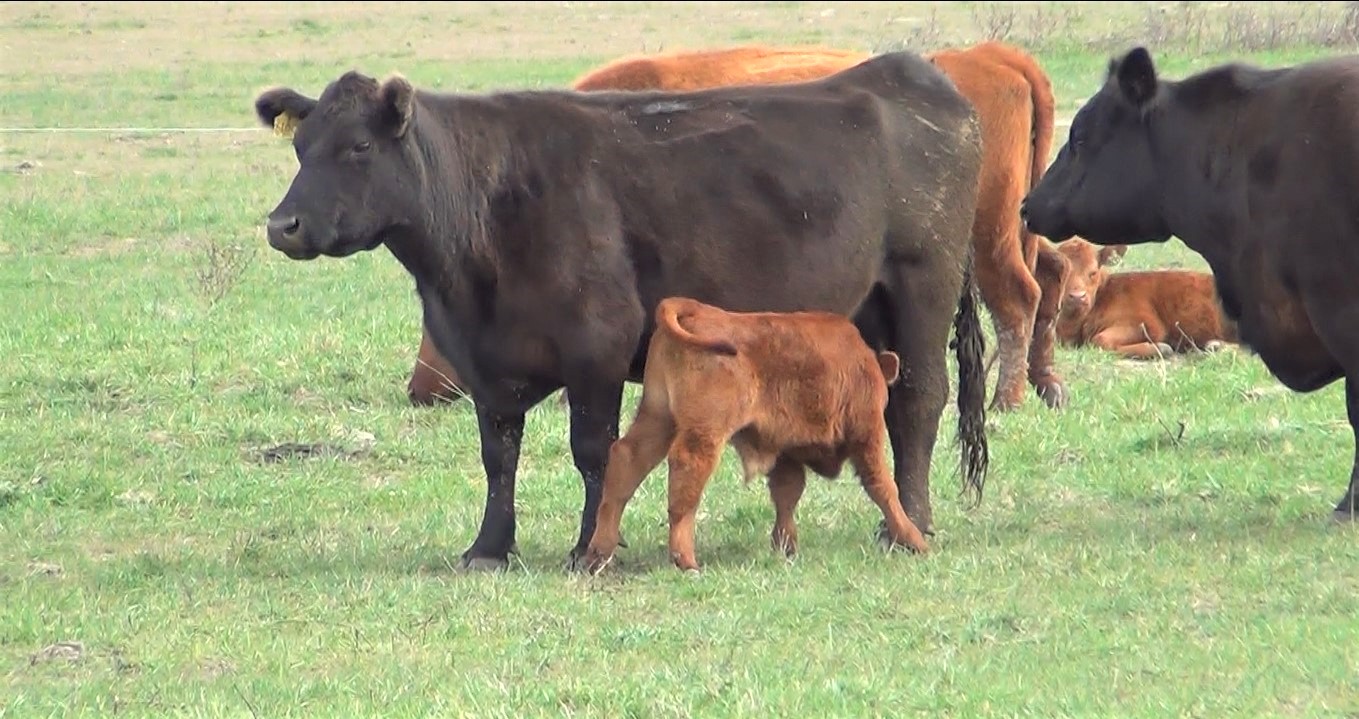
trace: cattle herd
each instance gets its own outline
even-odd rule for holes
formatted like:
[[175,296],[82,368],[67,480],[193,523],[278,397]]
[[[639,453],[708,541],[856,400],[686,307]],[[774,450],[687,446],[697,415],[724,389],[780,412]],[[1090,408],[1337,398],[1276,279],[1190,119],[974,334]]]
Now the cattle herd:
[[[667,458],[671,558],[682,569],[696,569],[694,511],[726,445],[736,449],[747,481],[764,475],[776,515],[770,541],[782,552],[796,551],[794,515],[809,470],[833,478],[847,461],[882,514],[880,541],[924,553],[933,532],[929,468],[950,388],[947,352],[955,353],[958,452],[963,488],[980,501],[989,465],[985,412],[1018,408],[1030,387],[1049,408],[1062,409],[1072,394],[1054,364],[1055,344],[1091,345],[1140,360],[1239,343],[1289,389],[1309,393],[1342,378],[1351,427],[1359,416],[1359,266],[1359,158],[1349,141],[1359,129],[1359,58],[1338,58],[1273,70],[1228,63],[1176,81],[1159,77],[1149,50],[1138,46],[1109,61],[1105,83],[1082,106],[1051,166],[1055,103],[1051,83],[1035,59],[1013,46],[992,42],[928,55],[753,46],[623,58],[583,75],[570,88],[444,94],[417,88],[398,74],[382,80],[348,71],[315,98],[284,86],[264,91],[254,101],[259,121],[291,137],[300,168],[266,223],[269,245],[294,260],[347,256],[384,245],[410,274],[423,309],[422,339],[406,391],[416,405],[472,398],[487,485],[483,523],[461,560],[464,568],[502,568],[516,545],[515,485],[525,413],[559,389],[570,413],[570,452],[584,484],[583,508],[569,566],[598,572],[622,545],[621,512],[647,473]],[[1212,272],[1107,270],[1132,247],[1175,237],[1204,258]],[[988,404],[980,303],[994,321],[999,380]],[[629,381],[643,384],[635,419],[620,439],[623,387]],[[1335,519],[1353,519],[1359,449]]]

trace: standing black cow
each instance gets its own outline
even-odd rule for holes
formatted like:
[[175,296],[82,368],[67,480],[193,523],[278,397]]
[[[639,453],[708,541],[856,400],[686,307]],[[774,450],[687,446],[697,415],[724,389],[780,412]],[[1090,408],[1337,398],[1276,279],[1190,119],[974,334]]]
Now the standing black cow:
[[1261,69],[1235,64],[1220,65],[1179,81],[1159,78],[1148,50],[1138,46],[1110,63],[1105,84],[1075,115],[1068,142],[1020,209],[1025,222],[1036,232],[1059,241],[1078,235],[1100,245],[1163,242],[1175,235],[1210,264],[1225,313],[1239,324],[1242,343],[1255,351],[1275,378],[1294,391],[1312,392],[1344,377],[1349,420],[1356,433],[1356,456],[1346,492],[1335,508],[1336,519],[1353,519],[1359,475],[1359,282],[1359,58],[1328,59],[1282,69]]
[[296,123],[293,145],[301,167],[267,223],[269,244],[294,260],[345,256],[385,245],[413,276],[429,331],[475,400],[488,493],[481,529],[461,561],[464,567],[502,568],[515,544],[515,477],[525,412],[560,387],[569,392],[571,449],[586,490],[579,535],[570,557],[575,565],[593,533],[605,461],[618,430],[623,384],[640,379],[655,306],[664,296],[685,295],[735,311],[820,309],[855,316],[870,341],[897,351],[906,370],[893,392],[888,417],[901,502],[922,531],[932,526],[927,473],[949,387],[945,348],[953,322],[960,378],[958,402],[965,488],[980,494],[986,468],[980,326],[976,314],[969,239],[981,163],[979,126],[972,107],[941,72],[916,55],[895,52],[819,81],[798,85],[642,93],[546,91],[446,94],[419,91],[398,75],[383,82],[349,71],[313,99],[285,87],[267,90],[254,103],[260,121]]

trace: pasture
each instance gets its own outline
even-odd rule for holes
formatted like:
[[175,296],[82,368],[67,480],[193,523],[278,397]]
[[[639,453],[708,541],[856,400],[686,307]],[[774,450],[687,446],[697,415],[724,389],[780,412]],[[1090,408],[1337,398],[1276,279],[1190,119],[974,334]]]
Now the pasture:
[[[622,518],[627,547],[599,578],[563,571],[579,518],[582,485],[570,457],[565,413],[549,400],[528,415],[517,489],[519,555],[503,575],[453,570],[480,523],[485,487],[472,406],[411,408],[403,391],[420,336],[418,303],[407,275],[385,249],[338,261],[292,262],[267,247],[262,224],[297,166],[290,145],[256,124],[251,104],[260,88],[283,83],[314,95],[344,70],[399,71],[421,87],[476,91],[565,85],[581,71],[624,53],[751,41],[928,50],[999,34],[1034,52],[1052,78],[1062,120],[1099,84],[1110,53],[1147,41],[1171,78],[1231,58],[1276,65],[1355,50],[1349,3],[1105,3],[349,3],[27,3],[0,5],[0,397],[0,716],[760,716],[1353,716],[1359,713],[1359,547],[1354,529],[1330,523],[1354,456],[1341,383],[1307,396],[1288,392],[1243,350],[1143,364],[1059,346],[1056,363],[1073,393],[1069,408],[1053,413],[1031,394],[1017,412],[987,417],[992,467],[980,507],[961,505],[951,401],[942,421],[932,480],[937,532],[929,557],[880,552],[872,541],[879,515],[847,471],[837,482],[810,481],[799,509],[800,555],[789,562],[768,547],[773,511],[763,484],[743,485],[731,451],[704,495],[697,528],[701,576],[675,571],[666,552],[665,470],[653,471]],[[1175,241],[1132,248],[1121,268],[1207,266]],[[639,388],[627,387],[622,429],[630,422]],[[12,131],[25,128],[123,128],[87,132]]]

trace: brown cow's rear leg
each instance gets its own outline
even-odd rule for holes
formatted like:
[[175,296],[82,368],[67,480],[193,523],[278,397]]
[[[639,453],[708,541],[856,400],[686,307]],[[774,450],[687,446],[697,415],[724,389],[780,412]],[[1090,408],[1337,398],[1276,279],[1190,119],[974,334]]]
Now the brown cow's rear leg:
[[851,460],[865,491],[883,514],[887,531],[886,539],[890,539],[892,544],[905,546],[919,553],[929,552],[929,546],[920,530],[906,514],[899,500],[886,459],[885,450],[879,438],[869,442],[852,456]]
[[781,457],[769,473],[767,482],[771,498],[775,511],[775,519],[771,535],[771,545],[775,551],[779,551],[790,557],[796,553],[798,540],[795,519],[796,508],[805,489],[806,479],[805,469],[800,463]]
[[1041,292],[1038,283],[1023,264],[1020,257],[997,256],[990,251],[983,250],[978,253],[977,274],[982,300],[991,312],[996,332],[999,370],[997,383],[990,409],[1004,411],[1016,408],[1022,404],[1027,388],[1029,351]]
[[1346,493],[1337,504],[1333,512],[1333,518],[1337,521],[1350,522],[1359,520],[1359,377],[1347,376],[1345,380],[1345,392],[1348,418],[1350,422],[1355,443],[1355,456],[1349,483]]
[[666,455],[674,436],[674,423],[663,410],[649,410],[644,401],[635,420],[624,437],[613,444],[610,451],[594,533],[587,549],[584,564],[586,571],[594,575],[602,570],[612,559],[621,539],[621,517],[627,505],[644,479]]
[[427,331],[423,331],[417,358],[408,382],[407,392],[409,401],[416,406],[428,406],[441,402],[454,402],[466,395],[466,391],[462,388],[460,379],[449,363],[435,347]]
[[1047,242],[1038,237],[1039,242],[1034,275],[1040,289],[1040,299],[1037,308],[1029,355],[1029,380],[1038,395],[1049,408],[1058,409],[1068,405],[1070,395],[1064,381],[1054,370],[1056,337],[1055,328],[1062,298],[1065,293],[1065,284],[1070,265],[1068,261]]
[[669,456],[669,482],[668,486],[670,535],[669,542],[672,561],[679,569],[698,572],[699,567],[695,552],[695,528],[696,514],[704,488],[718,465],[723,445],[723,438],[692,430],[681,430],[671,448]]

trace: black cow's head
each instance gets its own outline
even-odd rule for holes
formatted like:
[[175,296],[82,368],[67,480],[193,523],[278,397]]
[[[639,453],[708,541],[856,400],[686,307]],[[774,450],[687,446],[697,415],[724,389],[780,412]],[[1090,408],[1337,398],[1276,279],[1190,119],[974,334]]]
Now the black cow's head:
[[289,88],[274,88],[261,93],[254,102],[259,120],[285,134],[291,130],[299,168],[285,196],[268,217],[267,232],[270,245],[292,259],[307,260],[322,255],[342,257],[379,246],[390,232],[420,215],[412,207],[417,199],[412,185],[410,132],[416,106],[412,84],[397,75],[380,84],[375,79],[351,71],[329,85],[318,99],[311,99]]
[[1079,235],[1099,245],[1126,245],[1166,240],[1171,236],[1162,213],[1161,192],[1151,138],[1151,121],[1163,97],[1152,58],[1146,49],[1137,46],[1121,58],[1111,59],[1105,85],[1083,105],[1073,120],[1068,140],[1042,178],[1025,199],[1021,207],[1022,220],[1030,230],[1058,242]]

